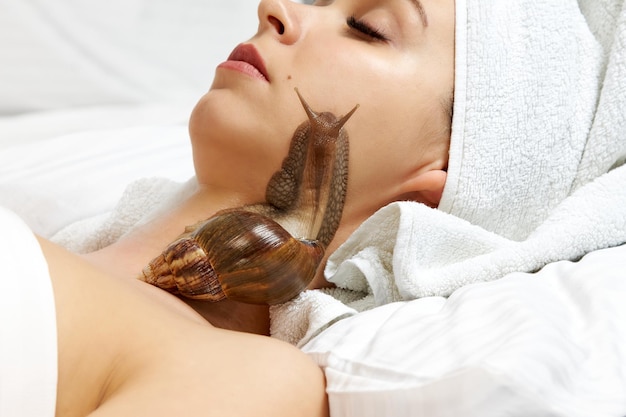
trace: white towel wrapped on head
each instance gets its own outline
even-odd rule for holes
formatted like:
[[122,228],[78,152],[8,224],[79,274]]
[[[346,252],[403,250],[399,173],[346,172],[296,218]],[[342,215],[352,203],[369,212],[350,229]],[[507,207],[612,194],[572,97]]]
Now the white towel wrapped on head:
[[[358,309],[427,296],[447,296],[465,284],[495,280],[512,271],[532,272],[556,260],[577,259],[590,251],[626,243],[626,167],[621,166],[626,158],[626,5],[625,0],[510,0],[456,0],[456,41],[455,98],[448,177],[439,208],[435,210],[416,203],[394,203],[372,216],[330,257],[325,276],[348,294],[351,290],[369,294],[359,302]],[[320,333],[304,326],[322,321],[318,318],[288,320],[282,317],[304,309],[313,297],[309,295],[272,309],[273,321],[292,324],[292,332],[302,336]],[[352,303],[339,297],[345,308],[320,313],[329,324],[336,319],[333,314],[349,314]],[[286,330],[273,327],[272,331],[283,336]]]

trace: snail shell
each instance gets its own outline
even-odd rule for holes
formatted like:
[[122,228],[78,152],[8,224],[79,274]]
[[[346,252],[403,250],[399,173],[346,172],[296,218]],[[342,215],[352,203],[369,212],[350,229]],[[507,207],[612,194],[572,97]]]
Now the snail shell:
[[348,137],[343,127],[358,106],[340,119],[328,112],[315,113],[296,90],[309,120],[299,126],[293,136],[289,152],[281,167],[270,180],[266,192],[266,203],[224,210],[205,221],[187,228],[185,233],[170,245],[144,268],[139,279],[171,292],[193,299],[219,301],[225,298],[252,304],[278,304],[289,300],[305,289],[313,279],[324,254],[325,248],[334,236],[341,217],[346,193],[348,169]]
[[145,281],[188,298],[215,301],[227,298],[237,301],[255,304],[275,304],[285,302],[307,287],[310,273],[314,274],[324,254],[324,248],[315,241],[295,239],[282,227],[270,218],[257,213],[241,210],[229,210],[216,215],[190,234],[175,241],[161,255],[150,262],[143,272]]

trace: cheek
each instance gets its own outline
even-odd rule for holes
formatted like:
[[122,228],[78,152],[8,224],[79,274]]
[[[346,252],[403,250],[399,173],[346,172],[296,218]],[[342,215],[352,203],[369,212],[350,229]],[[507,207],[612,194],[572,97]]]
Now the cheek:
[[371,111],[363,112],[360,116],[348,130],[350,138],[350,180],[353,187],[360,192],[373,192],[380,193],[393,192],[394,188],[402,183],[413,171],[420,158],[420,146],[424,143],[421,126],[423,122],[414,111],[408,111],[408,107],[394,109],[381,104],[372,107]]
[[314,47],[302,48],[302,52],[294,58],[293,76],[290,82],[292,88],[296,86],[315,111],[328,111],[338,116],[344,114],[350,110],[357,104],[364,105],[370,103],[373,97],[370,92],[379,82],[380,70],[345,51],[337,51],[338,47],[329,42],[320,41],[319,44],[328,46],[322,49],[317,43]]

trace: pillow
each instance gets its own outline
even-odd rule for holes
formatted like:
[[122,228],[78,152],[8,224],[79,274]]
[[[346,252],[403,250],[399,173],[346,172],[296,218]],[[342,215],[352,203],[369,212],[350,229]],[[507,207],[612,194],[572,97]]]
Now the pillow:
[[129,104],[164,100],[195,101],[210,85],[215,67],[226,58],[235,45],[249,38],[256,32],[258,21],[256,13],[258,0],[54,0],[0,0],[0,54],[2,61],[0,68],[0,115],[13,114],[30,111],[103,104]]

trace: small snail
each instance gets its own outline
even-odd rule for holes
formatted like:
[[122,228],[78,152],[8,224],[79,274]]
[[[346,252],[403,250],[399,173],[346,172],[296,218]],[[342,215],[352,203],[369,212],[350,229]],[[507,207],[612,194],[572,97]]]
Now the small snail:
[[191,227],[144,268],[139,279],[171,292],[193,299],[219,301],[226,298],[252,304],[277,304],[289,300],[305,289],[313,279],[327,247],[336,232],[342,213],[347,188],[348,168],[348,135],[342,127],[357,109],[358,105],[340,119],[328,112],[315,113],[295,89],[309,119],[300,125],[293,135],[289,151],[280,168],[271,178],[266,189],[266,202],[220,211],[210,218]]

